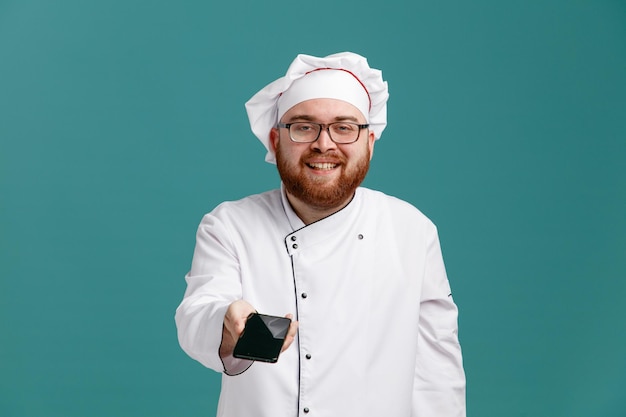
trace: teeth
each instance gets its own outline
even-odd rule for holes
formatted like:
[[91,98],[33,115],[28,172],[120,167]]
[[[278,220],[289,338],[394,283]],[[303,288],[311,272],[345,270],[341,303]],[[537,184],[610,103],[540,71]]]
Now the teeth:
[[336,164],[330,163],[310,163],[309,166],[316,169],[324,170],[328,170],[332,169],[336,167]]

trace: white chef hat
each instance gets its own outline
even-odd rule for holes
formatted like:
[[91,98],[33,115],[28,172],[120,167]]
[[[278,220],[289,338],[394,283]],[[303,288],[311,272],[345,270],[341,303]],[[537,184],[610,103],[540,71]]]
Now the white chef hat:
[[381,71],[369,67],[366,58],[352,52],[344,52],[322,57],[299,54],[288,68],[286,75],[269,84],[257,93],[245,104],[252,131],[268,150],[265,160],[275,164],[275,157],[269,145],[269,134],[271,129],[275,127],[282,116],[293,106],[303,101],[319,98],[330,98],[343,100],[355,106],[362,112],[370,126],[370,130],[374,133],[375,139],[379,139],[386,125],[386,105],[388,97],[387,81],[383,81]]

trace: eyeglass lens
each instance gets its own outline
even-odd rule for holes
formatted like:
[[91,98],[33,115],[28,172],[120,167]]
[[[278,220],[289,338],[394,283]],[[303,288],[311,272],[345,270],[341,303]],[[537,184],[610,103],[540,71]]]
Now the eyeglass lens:
[[[327,125],[327,129],[331,139],[335,142],[340,143],[348,143],[356,141],[359,137],[360,129],[359,125],[355,123],[343,122],[335,122]],[[324,125],[310,122],[299,122],[295,123],[292,123],[289,129],[290,135],[293,140],[297,142],[313,142],[317,140]]]

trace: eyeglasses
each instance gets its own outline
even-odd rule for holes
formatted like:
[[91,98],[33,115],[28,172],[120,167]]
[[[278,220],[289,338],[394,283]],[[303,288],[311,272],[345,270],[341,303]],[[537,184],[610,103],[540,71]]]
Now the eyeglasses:
[[293,123],[278,123],[278,128],[288,128],[290,137],[293,142],[302,143],[311,143],[317,141],[323,128],[327,131],[331,140],[336,143],[341,144],[347,144],[356,142],[359,137],[361,129],[368,128],[370,124],[360,124],[348,122],[335,122],[327,124],[322,124],[310,122],[297,122]]

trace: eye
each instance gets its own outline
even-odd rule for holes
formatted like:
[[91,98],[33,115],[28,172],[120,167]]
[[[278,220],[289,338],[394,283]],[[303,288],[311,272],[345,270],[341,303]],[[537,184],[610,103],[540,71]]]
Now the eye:
[[331,128],[333,132],[339,134],[343,135],[348,134],[352,134],[357,130],[357,126],[355,124],[349,123],[345,123],[341,122],[343,123],[335,123],[331,124]]
[[316,126],[310,123],[294,123],[292,124],[292,128],[295,132],[302,133],[308,133],[316,130]]

